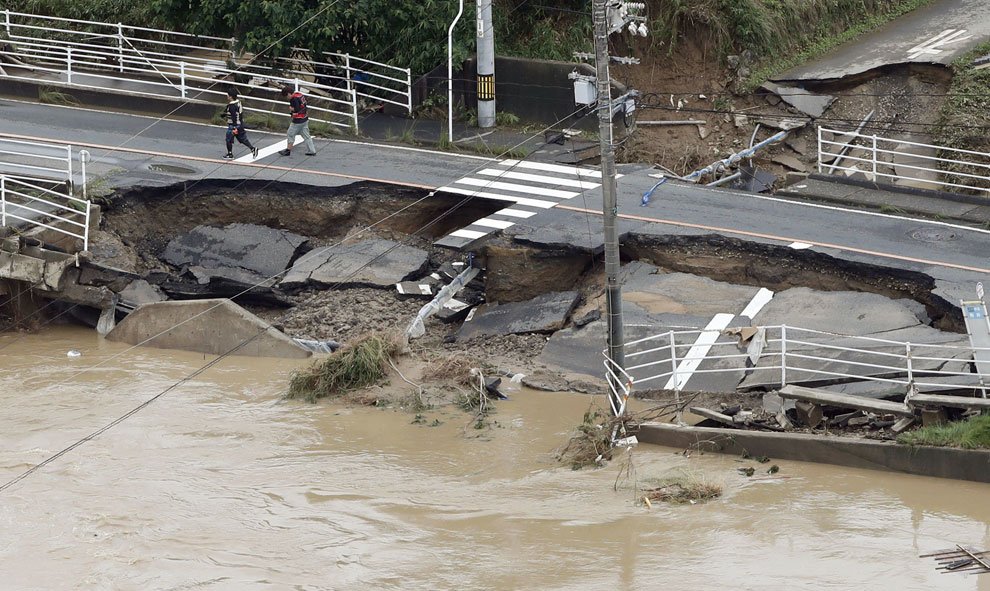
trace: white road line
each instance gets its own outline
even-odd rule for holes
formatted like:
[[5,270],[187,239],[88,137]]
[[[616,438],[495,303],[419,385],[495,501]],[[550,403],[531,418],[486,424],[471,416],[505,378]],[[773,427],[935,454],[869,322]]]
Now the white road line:
[[596,170],[550,164],[541,162],[523,161],[508,159],[499,163],[504,166],[540,170],[547,172],[554,172],[572,175],[597,178],[601,179],[601,172]]
[[508,171],[502,171],[494,169],[485,169],[475,173],[480,175],[491,176],[502,178],[535,182],[558,186],[571,187],[577,188],[583,190],[593,189],[601,186],[600,183],[587,182],[575,179],[567,179],[533,174]]
[[700,186],[695,186],[700,190],[706,190],[714,193],[731,194],[736,198],[743,197],[804,207],[868,216],[878,217],[902,221],[908,221],[920,224],[934,225],[978,233],[990,235],[990,230],[983,229],[951,223],[910,217],[836,206],[819,204],[793,199],[779,198],[749,193],[721,191],[719,189]]
[[734,318],[733,314],[720,313],[715,315],[698,337],[695,343],[689,350],[677,367],[676,375],[671,377],[663,388],[667,389],[682,389],[699,366],[721,334],[721,330],[727,327],[730,321]]
[[481,198],[513,202],[519,205],[534,207],[542,209],[549,209],[558,204],[554,202],[506,195],[481,191],[464,189],[448,186],[437,189],[441,191]]
[[482,179],[475,179],[470,177],[466,177],[456,181],[455,184],[462,184],[479,187],[523,193],[547,197],[555,197],[561,199],[570,199],[580,194],[574,192],[536,187],[512,183],[507,183]]
[[521,218],[525,219],[536,215],[536,212],[525,211],[511,208],[506,208],[495,213],[498,215],[503,215],[511,217]]
[[801,242],[794,242],[789,245],[789,247],[796,250],[800,250],[807,249],[812,247],[812,245],[807,243]]
[[[287,143],[286,139],[276,143],[259,149],[258,159],[260,159],[274,154],[286,148]],[[238,162],[253,162],[256,160],[249,152],[248,154],[234,160]],[[302,136],[296,136],[294,147],[303,143],[303,139]]]
[[516,223],[514,222],[505,221],[488,218],[483,218],[473,222],[471,225],[475,225],[499,229],[505,229],[512,226]]
[[761,288],[741,313],[740,316],[745,316],[751,319],[753,319],[774,296],[774,292],[765,288]]
[[908,50],[908,55],[909,59],[915,59],[924,54],[937,55],[943,51],[942,46],[952,43],[963,41],[970,39],[972,35],[963,36],[967,31],[963,29],[949,29],[944,31],[932,38]]
[[471,239],[475,239],[480,238],[487,235],[487,233],[474,231],[465,229],[461,229],[451,233],[449,236]]

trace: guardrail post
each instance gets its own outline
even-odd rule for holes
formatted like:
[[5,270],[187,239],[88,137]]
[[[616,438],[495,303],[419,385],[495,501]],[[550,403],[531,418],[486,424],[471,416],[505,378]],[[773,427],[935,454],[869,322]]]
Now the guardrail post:
[[66,56],[66,64],[67,84],[72,85],[72,46],[65,46]]
[[822,127],[818,126],[817,130],[818,142],[818,166],[817,166],[819,174],[823,173],[822,172]]
[[782,325],[780,330],[781,332],[780,340],[781,344],[781,387],[787,386],[786,377],[786,329],[786,325]]
[[179,66],[180,68],[180,90],[181,98],[186,99],[186,76],[185,69],[186,65],[185,62],[180,62]]
[[676,388],[677,378],[677,361],[675,343],[675,338],[674,331],[670,330],[668,336],[670,344],[670,351],[672,370],[672,377]]
[[877,182],[877,136],[874,134],[872,137],[872,166],[873,182]]
[[6,227],[6,186],[6,176],[0,175],[0,226]]
[[412,115],[412,86],[411,69],[406,68],[407,82],[406,92],[407,100],[407,108],[408,114]]
[[[67,181],[70,194],[74,194],[74,183],[72,161],[72,146],[67,144],[66,149]],[[81,153],[80,156],[81,159]]]
[[297,78],[294,79],[294,84],[295,92],[299,92],[300,84],[300,80]]
[[348,92],[353,92],[354,88],[351,73],[350,55],[345,53],[345,69],[346,83]]
[[905,344],[906,351],[907,373],[908,380],[909,384],[913,384],[914,381],[913,376],[913,371],[912,354],[911,345],[908,341]]
[[359,122],[357,100],[357,95],[356,91],[351,91],[352,107],[353,129],[354,136],[359,133]]
[[9,9],[4,9],[5,19],[5,27],[6,33],[9,38],[11,31],[10,13]]
[[118,56],[119,70],[121,73],[124,72],[124,60],[123,56],[124,42],[123,28],[121,23],[117,22],[118,32]]

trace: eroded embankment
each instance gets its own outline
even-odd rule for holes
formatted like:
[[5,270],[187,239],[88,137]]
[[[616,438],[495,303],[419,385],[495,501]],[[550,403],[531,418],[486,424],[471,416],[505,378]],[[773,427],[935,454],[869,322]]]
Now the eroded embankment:
[[[140,188],[121,192],[105,202],[104,243],[118,241],[136,258],[136,264],[119,266],[138,273],[178,273],[159,258],[169,240],[199,225],[221,225],[235,222],[257,224],[291,231],[310,238],[311,248],[365,233],[428,249],[431,268],[467,255],[433,247],[432,241],[497,209],[499,204],[477,199],[464,203],[461,199],[436,196],[425,199],[422,191],[365,183],[330,189],[289,183],[210,181],[190,187]],[[924,305],[936,328],[961,332],[962,320],[956,307],[933,293],[934,279],[924,274],[891,267],[848,261],[810,250],[799,250],[716,235],[686,236],[632,235],[622,238],[622,261],[645,260],[665,271],[689,273],[732,284],[751,285],[779,291],[796,286],[822,291],[854,291],[874,293],[895,299],[908,298]],[[538,248],[501,237],[479,247],[475,255],[485,267],[484,283],[485,299],[490,302],[524,301],[548,292],[579,290],[589,302],[599,296],[602,288],[601,257],[581,248]]]

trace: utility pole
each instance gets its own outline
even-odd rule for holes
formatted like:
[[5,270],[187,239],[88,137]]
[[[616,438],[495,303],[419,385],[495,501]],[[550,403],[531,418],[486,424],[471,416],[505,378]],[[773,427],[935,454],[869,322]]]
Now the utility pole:
[[477,0],[477,71],[478,125],[481,129],[494,127],[496,122],[495,85],[495,56],[494,33],[492,21],[492,0]]
[[617,224],[616,176],[612,123],[613,110],[609,69],[608,39],[609,35],[607,5],[613,0],[593,0],[593,17],[597,82],[597,105],[599,120],[603,199],[604,247],[606,282],[607,345],[609,358],[619,368],[625,369],[621,290],[619,279],[620,263]]

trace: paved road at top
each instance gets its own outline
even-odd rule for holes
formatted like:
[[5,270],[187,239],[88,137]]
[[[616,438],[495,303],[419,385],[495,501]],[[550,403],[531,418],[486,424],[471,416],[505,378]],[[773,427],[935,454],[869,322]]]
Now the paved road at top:
[[990,39],[990,3],[986,0],[938,0],[931,4],[889,23],[877,31],[845,44],[821,58],[781,74],[775,81],[803,81],[836,79],[863,73],[882,66],[909,62],[947,64],[979,44]]
[[[594,170],[587,169],[579,180],[571,180],[568,195],[548,194],[544,187],[523,188],[562,174],[476,157],[343,140],[317,141],[318,155],[306,158],[300,154],[287,158],[269,156],[251,164],[221,161],[223,128],[164,120],[135,138],[131,137],[154,121],[146,118],[32,104],[0,102],[0,132],[72,142],[85,142],[153,151],[165,155],[151,157],[130,151],[105,154],[105,150],[90,148],[94,160],[89,169],[97,174],[115,171],[111,179],[114,185],[162,185],[205,178],[257,178],[336,186],[363,180],[412,185],[428,189],[455,186],[510,196],[528,190],[535,191],[523,200],[556,200],[555,207],[535,208],[516,218],[508,232],[537,243],[572,244],[597,250],[601,248],[601,190]],[[680,234],[717,233],[747,240],[789,245],[797,241],[834,257],[926,273],[935,279],[939,295],[954,303],[971,292],[977,280],[990,284],[988,253],[990,233],[937,222],[780,200],[764,196],[669,183],[658,189],[649,207],[639,207],[642,193],[656,182],[645,170],[626,166],[618,187],[622,232],[634,231]],[[478,186],[486,170],[517,174],[497,182],[520,186]],[[188,174],[157,172],[148,167],[155,164],[180,164],[196,170]],[[255,133],[254,142],[263,147],[284,139],[280,135]],[[467,178],[479,179],[477,184],[457,184]],[[952,236],[948,240],[931,239],[939,234]]]

